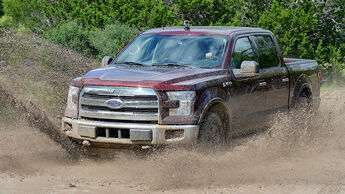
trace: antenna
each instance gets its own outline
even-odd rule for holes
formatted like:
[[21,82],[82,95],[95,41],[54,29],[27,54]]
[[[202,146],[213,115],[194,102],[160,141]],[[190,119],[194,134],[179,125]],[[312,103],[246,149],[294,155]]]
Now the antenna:
[[183,28],[187,31],[190,30],[190,24],[189,20],[186,20],[183,22],[185,27]]

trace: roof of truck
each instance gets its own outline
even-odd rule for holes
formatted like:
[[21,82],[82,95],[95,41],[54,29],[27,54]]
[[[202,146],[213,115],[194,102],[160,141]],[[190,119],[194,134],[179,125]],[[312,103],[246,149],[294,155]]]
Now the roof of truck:
[[169,34],[176,35],[181,35],[185,34],[192,35],[229,35],[235,32],[266,32],[264,33],[270,32],[270,31],[262,29],[263,28],[240,27],[226,26],[192,26],[191,25],[190,30],[185,30],[183,26],[179,26],[175,27],[166,27],[151,29],[144,32],[142,33],[145,34],[162,34],[171,35]]

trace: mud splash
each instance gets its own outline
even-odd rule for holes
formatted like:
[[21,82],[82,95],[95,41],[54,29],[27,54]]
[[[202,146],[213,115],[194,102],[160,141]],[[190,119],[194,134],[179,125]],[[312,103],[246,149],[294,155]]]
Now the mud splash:
[[[77,161],[68,160],[63,149],[32,129],[24,126],[18,126],[31,132],[24,134],[32,140],[18,144],[8,141],[0,146],[0,173],[10,174],[28,179],[35,177],[49,178],[50,182],[55,182],[65,185],[72,184],[84,189],[93,184],[98,188],[110,188],[115,189],[122,185],[128,188],[135,188],[141,191],[157,191],[170,190],[185,191],[189,189],[202,189],[232,187],[238,187],[242,185],[260,185],[264,186],[271,185],[321,185],[319,191],[327,192],[332,190],[327,190],[328,186],[338,186],[344,184],[345,170],[345,126],[345,89],[339,89],[322,93],[323,100],[317,115],[309,118],[292,115],[281,113],[274,118],[272,128],[260,135],[236,140],[233,144],[226,148],[219,150],[204,150],[188,148],[172,148],[161,150],[155,150],[149,153],[140,153],[133,151],[117,151],[114,158],[108,159],[95,159],[87,158]],[[3,136],[11,136],[15,140],[19,141],[22,134],[19,130],[13,132],[3,133]],[[32,149],[28,149],[31,145]]]
[[12,93],[5,89],[0,85],[0,100],[4,103],[11,106],[11,107],[22,116],[17,120],[21,119],[25,119],[28,125],[37,129],[42,133],[47,135],[53,141],[60,145],[69,153],[71,157],[78,157],[84,154],[83,149],[79,146],[75,144],[63,134],[59,128],[52,122],[49,119],[44,112],[39,109],[35,104],[30,101],[26,101],[21,99],[16,98]]
[[344,156],[329,157],[328,155],[345,148],[345,133],[344,129],[345,123],[345,92],[341,90],[323,94],[324,101],[318,113],[314,116],[302,113],[289,114],[283,113],[277,114],[273,122],[273,126],[265,133],[258,136],[245,139],[240,143],[222,150],[197,150],[174,148],[155,153],[143,159],[133,159],[122,157],[103,165],[111,165],[110,169],[114,169],[113,173],[119,174],[121,179],[134,180],[144,183],[152,189],[169,189],[194,188],[221,187],[234,184],[265,183],[282,183],[298,181],[307,182],[311,181],[321,182],[331,177],[332,182],[345,175],[341,173],[332,173],[328,176],[323,174],[323,170],[337,169],[336,163],[345,163],[340,159]]
[[274,117],[272,127],[265,133],[255,137],[244,139],[242,143],[226,150],[210,152],[183,150],[170,150],[151,157],[148,163],[152,163],[151,172],[146,173],[152,175],[152,181],[150,184],[153,188],[162,189],[199,187],[225,186],[235,184],[268,183],[306,182],[340,183],[345,174],[339,171],[338,165],[345,164],[343,155],[331,155],[345,150],[345,89],[340,89],[330,92],[324,92],[322,96],[323,100],[322,104],[318,112],[314,115],[304,113],[296,112],[292,114],[280,113]]

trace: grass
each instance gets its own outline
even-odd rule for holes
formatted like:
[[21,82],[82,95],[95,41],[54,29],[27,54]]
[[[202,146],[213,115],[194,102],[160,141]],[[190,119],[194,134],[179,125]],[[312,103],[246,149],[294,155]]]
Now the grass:
[[324,92],[329,92],[337,90],[341,88],[341,86],[335,85],[331,85],[327,86],[322,86],[320,89],[321,93]]

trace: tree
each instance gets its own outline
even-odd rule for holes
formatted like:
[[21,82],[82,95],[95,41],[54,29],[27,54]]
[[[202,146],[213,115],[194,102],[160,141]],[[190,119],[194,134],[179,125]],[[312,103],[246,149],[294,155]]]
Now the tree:
[[259,26],[263,28],[271,30],[276,36],[280,44],[285,55],[294,57],[298,57],[313,58],[315,50],[319,42],[314,35],[317,29],[318,23],[318,19],[316,14],[318,10],[314,3],[310,1],[304,1],[296,3],[292,1],[281,1],[273,0],[272,4],[268,10],[262,13],[258,21]]
[[2,0],[0,0],[0,17],[4,15],[3,7],[3,3]]

